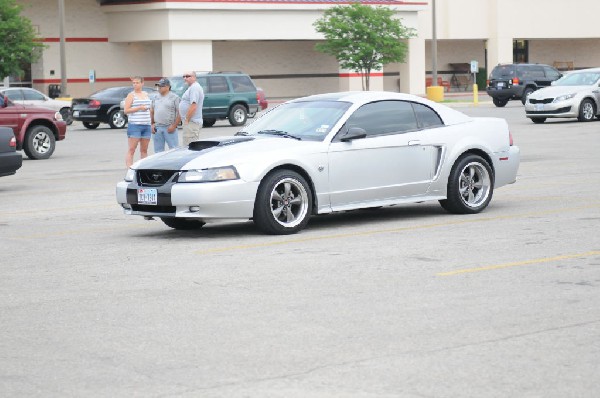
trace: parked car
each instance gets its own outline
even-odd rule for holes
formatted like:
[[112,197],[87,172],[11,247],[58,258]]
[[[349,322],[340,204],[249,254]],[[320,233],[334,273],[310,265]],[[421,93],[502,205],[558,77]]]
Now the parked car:
[[26,105],[37,106],[51,109],[60,112],[64,121],[68,125],[72,124],[71,109],[71,100],[66,100],[52,99],[39,91],[31,88],[21,87],[12,87],[0,89],[0,93],[11,99],[15,103]]
[[[196,72],[197,82],[202,86],[205,95],[203,107],[203,126],[211,127],[219,120],[228,119],[230,124],[234,126],[240,126],[245,124],[249,114],[253,115],[261,109],[259,102],[259,93],[251,78],[246,74],[239,72]],[[182,76],[174,76],[169,78],[173,92],[181,97],[187,88]],[[269,106],[264,98],[263,104]]]
[[412,95],[387,92],[343,92],[311,96],[287,102],[267,112],[233,136],[212,138],[193,142],[187,146],[154,155],[136,162],[116,188],[116,198],[126,214],[160,218],[167,226],[177,229],[194,229],[216,219],[251,219],[260,230],[272,234],[296,233],[306,226],[311,215],[358,209],[437,200],[448,212],[464,214],[479,213],[487,207],[496,188],[515,182],[520,160],[520,149],[515,146],[505,120],[497,118],[473,118],[446,106]]
[[66,124],[62,119],[60,112],[56,112],[50,109],[13,103],[10,99],[5,97],[0,92],[0,126],[4,126],[12,128],[17,142],[17,150],[23,150],[28,157],[32,159],[47,159],[52,155],[55,149],[56,141],[64,140],[66,133]]
[[552,86],[540,90],[530,95],[525,105],[526,117],[530,118],[534,123],[543,123],[548,118],[577,118],[580,122],[591,121],[596,117],[600,119],[600,68],[591,68],[571,72],[554,82]]
[[494,104],[498,107],[503,107],[507,104],[509,100],[515,99],[520,100],[524,105],[528,95],[541,88],[550,86],[552,82],[558,79],[562,76],[558,70],[548,65],[540,64],[500,64],[493,68],[488,80],[486,92],[491,96]]
[[[72,100],[72,105],[73,120],[79,121],[83,122],[84,127],[91,129],[96,129],[102,123],[108,123],[111,128],[124,128],[127,124],[127,117],[124,112],[120,107],[120,102],[124,100],[129,93],[133,90],[132,86],[123,86],[121,87],[114,87],[103,89],[94,93],[87,98],[76,98]],[[143,87],[143,90],[147,92],[151,95],[155,95],[157,92],[153,87]]]
[[21,153],[16,152],[17,143],[12,128],[4,127],[0,127],[0,176],[6,176],[15,174],[18,169],[22,166],[22,158]]
[[[265,93],[263,89],[259,87],[257,87],[257,98],[259,105],[260,109],[258,110],[261,111],[266,110],[268,107],[268,101],[266,97]],[[252,113],[249,113],[248,116],[249,118],[253,118],[256,116],[256,112]]]

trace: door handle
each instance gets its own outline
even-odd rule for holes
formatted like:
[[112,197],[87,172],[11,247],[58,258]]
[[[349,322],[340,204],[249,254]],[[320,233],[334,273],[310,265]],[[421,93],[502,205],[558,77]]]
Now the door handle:
[[410,146],[414,146],[422,144],[420,140],[410,140],[412,141],[408,141],[408,145]]

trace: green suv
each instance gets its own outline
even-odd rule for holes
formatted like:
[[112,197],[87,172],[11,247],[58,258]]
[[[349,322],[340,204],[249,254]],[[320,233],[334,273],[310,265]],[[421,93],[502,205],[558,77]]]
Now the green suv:
[[[231,125],[236,126],[244,125],[248,117],[248,114],[253,114],[261,110],[258,99],[256,87],[248,75],[238,72],[196,72],[197,82],[202,86],[205,96],[203,106],[203,126],[208,127],[213,126],[217,120],[228,119]],[[182,76],[174,76],[169,78],[171,85],[171,90],[176,94],[181,97],[187,88]]]

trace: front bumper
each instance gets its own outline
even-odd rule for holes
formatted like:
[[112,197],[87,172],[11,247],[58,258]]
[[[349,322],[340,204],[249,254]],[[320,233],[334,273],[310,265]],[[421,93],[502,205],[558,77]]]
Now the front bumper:
[[525,113],[527,118],[550,118],[554,117],[561,118],[567,118],[578,117],[579,109],[578,104],[570,101],[564,101],[556,103],[531,104],[528,100],[525,105]]
[[137,194],[138,188],[149,188],[140,186],[136,183],[123,181],[118,183],[116,189],[117,202],[124,208],[124,214],[146,216],[192,218],[207,221],[221,219],[250,219],[253,215],[255,197],[258,189],[258,182],[248,182],[240,180],[229,181],[198,183],[179,183],[169,184],[159,187],[151,187],[157,189],[158,197],[157,205],[138,205]]

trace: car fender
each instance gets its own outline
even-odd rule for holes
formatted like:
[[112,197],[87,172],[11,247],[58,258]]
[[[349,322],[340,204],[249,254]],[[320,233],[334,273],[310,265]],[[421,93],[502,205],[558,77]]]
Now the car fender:
[[26,133],[30,127],[41,125],[48,127],[53,133],[57,141],[62,138],[59,137],[59,133],[57,130],[53,120],[43,115],[39,114],[27,114],[27,116],[24,120],[18,133],[16,134],[18,149],[22,149],[25,138]]

